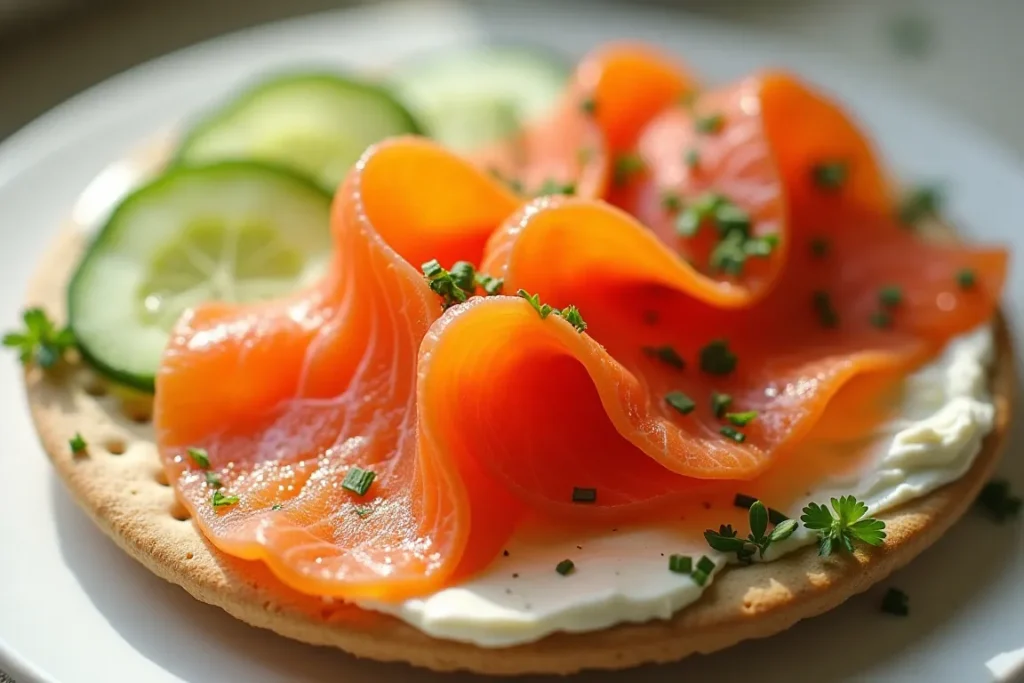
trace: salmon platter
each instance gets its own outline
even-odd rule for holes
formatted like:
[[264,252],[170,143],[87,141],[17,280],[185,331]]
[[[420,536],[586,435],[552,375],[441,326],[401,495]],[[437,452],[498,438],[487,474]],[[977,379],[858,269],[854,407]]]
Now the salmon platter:
[[[35,427],[58,475],[84,512],[124,550],[154,573],[249,624],[365,658],[486,674],[567,673],[669,662],[775,634],[864,592],[919,555],[975,504],[1000,520],[1019,513],[1020,501],[994,473],[1013,403],[1013,351],[1000,306],[1011,258],[1004,245],[966,243],[944,215],[940,191],[897,178],[862,126],[828,90],[789,71],[766,69],[727,83],[708,83],[677,56],[645,43],[602,44],[574,63],[533,47],[481,43],[443,49],[373,75],[325,70],[268,73],[119,161],[137,180],[101,217],[72,216],[36,268],[22,322],[3,342],[22,364]],[[890,587],[880,609],[898,617],[909,613],[908,594]]]

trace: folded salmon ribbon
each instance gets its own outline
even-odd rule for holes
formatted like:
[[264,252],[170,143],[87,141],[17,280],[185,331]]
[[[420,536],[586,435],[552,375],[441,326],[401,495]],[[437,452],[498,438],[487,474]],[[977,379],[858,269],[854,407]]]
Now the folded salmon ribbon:
[[[895,221],[890,186],[867,142],[840,110],[786,74],[762,74],[680,104],[692,81],[664,58],[636,46],[617,46],[588,58],[553,117],[524,134],[529,143],[483,151],[474,164],[421,139],[395,139],[370,148],[336,194],[333,212],[334,262],[322,282],[285,300],[246,306],[208,303],[185,314],[175,330],[158,374],[155,419],[162,458],[179,495],[208,539],[228,555],[265,562],[286,585],[304,593],[353,599],[396,600],[435,591],[489,564],[525,514],[562,519],[655,519],[670,504],[704,486],[755,477],[809,431],[832,398],[855,377],[898,378],[941,348],[951,337],[993,318],[1008,262],[1006,252],[927,242]],[[436,257],[444,266],[466,259],[503,281],[506,295],[523,289],[554,306],[578,305],[589,325],[584,333],[557,315],[543,316],[518,296],[477,296],[444,312],[419,265]],[[509,177],[539,180],[541,171],[576,186],[578,197],[547,196],[528,201],[507,188]],[[213,488],[184,452],[201,445],[234,505],[212,506]],[[363,495],[342,484],[355,467],[376,475]],[[732,410],[758,415],[741,428],[722,420],[726,393]],[[574,486],[597,489],[591,505],[572,504]],[[634,160],[629,174],[614,173],[623,154]],[[582,157],[566,141],[598,150]]]

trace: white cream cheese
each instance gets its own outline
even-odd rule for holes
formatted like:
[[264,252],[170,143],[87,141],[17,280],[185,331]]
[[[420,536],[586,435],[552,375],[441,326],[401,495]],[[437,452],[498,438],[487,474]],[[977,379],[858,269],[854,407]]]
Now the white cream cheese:
[[[666,619],[701,596],[703,589],[688,576],[668,570],[669,554],[691,555],[695,563],[704,554],[716,562],[716,574],[729,558],[710,549],[702,537],[703,530],[730,521],[742,532],[747,530],[744,511],[734,509],[731,499],[697,500],[681,509],[679,521],[651,526],[582,532],[520,529],[509,543],[505,555],[496,559],[487,570],[463,584],[396,605],[360,603],[365,608],[388,612],[432,636],[468,642],[485,647],[499,647],[531,642],[557,631],[577,632],[599,630],[618,623]],[[851,494],[866,502],[872,515],[926,494],[966,473],[994,422],[994,408],[986,380],[994,353],[994,331],[987,326],[954,340],[939,358],[904,380],[897,417],[855,442],[810,440],[804,448],[813,450],[818,473],[810,473],[797,494],[789,494],[783,512],[796,518],[807,501],[826,502],[829,497]],[[743,490],[770,503],[780,490],[792,490],[795,472],[780,466]],[[789,540],[768,550],[767,561],[816,541],[814,534],[801,527]],[[562,559],[572,559],[576,570],[567,577],[554,570]]]

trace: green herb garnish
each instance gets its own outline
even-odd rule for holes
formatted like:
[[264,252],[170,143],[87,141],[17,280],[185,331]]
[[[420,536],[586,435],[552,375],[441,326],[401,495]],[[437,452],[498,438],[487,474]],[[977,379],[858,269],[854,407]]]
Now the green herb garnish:
[[716,134],[720,132],[724,124],[724,117],[720,114],[712,114],[704,116],[697,117],[695,121],[695,127],[698,133],[705,134]]
[[968,268],[963,268],[957,272],[956,279],[958,287],[962,290],[969,290],[974,288],[977,280],[975,270]]
[[271,511],[275,511],[280,510],[284,507],[280,504],[279,503],[275,504],[271,507]]
[[357,516],[362,519],[368,517],[372,512],[372,508],[359,506],[355,506],[354,510]]
[[228,496],[224,495],[222,491],[216,488],[213,493],[211,501],[213,507],[221,507],[234,505],[239,502],[239,497],[234,495]]
[[898,218],[903,225],[914,226],[926,219],[937,216],[941,209],[942,200],[941,191],[937,186],[919,186],[909,191],[903,198],[898,210]]
[[828,241],[824,238],[813,238],[810,242],[811,253],[816,258],[823,258],[828,254],[830,245]]
[[523,289],[518,289],[517,294],[518,296],[527,300],[534,309],[539,315],[541,319],[546,319],[555,309],[547,304],[542,304],[539,298],[539,294],[535,294],[531,295]]
[[205,471],[205,480],[208,486],[214,489],[218,489],[223,487],[223,484],[218,474],[212,471]]
[[723,416],[728,408],[731,406],[733,400],[730,395],[713,391],[711,394],[711,401],[712,411],[715,416],[719,418]]
[[69,441],[69,446],[73,455],[80,455],[86,452],[88,446],[85,440],[79,432],[76,432],[73,437]]
[[573,561],[569,559],[565,559],[560,562],[556,565],[556,572],[563,576],[565,576],[573,572],[575,568]]
[[574,487],[572,494],[572,502],[577,503],[591,503],[596,502],[597,496],[597,492],[596,488],[590,488]]
[[848,177],[849,171],[848,163],[841,161],[833,161],[816,164],[812,168],[812,178],[815,185],[823,190],[832,191],[837,191],[844,185]]
[[679,370],[685,369],[685,361],[679,353],[670,345],[664,345],[656,347],[643,347],[642,349],[645,355],[656,359],[663,363]]
[[211,466],[206,449],[195,447],[187,447],[187,453],[190,459],[202,470],[208,470]]
[[342,483],[342,488],[363,497],[371,486],[376,476],[375,472],[368,470],[364,470],[354,465],[346,475]]
[[501,295],[504,283],[503,278],[496,278],[484,273],[477,273],[475,279],[476,285],[482,288],[487,296]]
[[1011,489],[1009,481],[1002,479],[997,479],[986,483],[976,500],[976,504],[985,510],[996,522],[1001,523],[1012,517],[1018,516],[1022,507],[1022,499],[1011,494]]
[[762,559],[772,543],[781,541],[790,537],[797,527],[796,520],[783,519],[769,534],[768,529],[770,518],[768,510],[758,499],[749,506],[748,518],[751,531],[746,539],[739,538],[736,531],[729,525],[721,525],[718,532],[709,529],[704,532],[705,539],[713,549],[727,553],[735,553],[740,562],[748,563],[756,552]]
[[676,221],[676,230],[681,236],[692,237],[696,235],[704,221],[713,217],[719,207],[729,202],[723,195],[708,192],[702,195],[680,212]]
[[640,156],[636,154],[623,154],[615,159],[613,170],[613,181],[616,186],[622,186],[626,184],[637,174],[641,173],[645,168],[644,162]]
[[812,293],[812,300],[813,306],[818,316],[821,326],[827,328],[834,328],[838,326],[839,322],[838,315],[832,304],[830,295],[826,292],[822,290],[818,290]]
[[813,503],[804,508],[801,519],[805,527],[819,533],[819,555],[829,556],[836,547],[851,553],[854,551],[854,541],[860,541],[873,546],[881,545],[886,536],[884,522],[866,516],[868,507],[851,495],[831,499],[832,513],[827,506]]
[[894,588],[889,588],[883,598],[881,605],[881,610],[886,613],[892,614],[898,616],[909,616],[909,596],[901,590]]
[[704,555],[697,563],[696,568],[691,575],[694,582],[703,587],[711,573],[715,568],[715,564],[711,559]]
[[674,554],[669,556],[669,570],[674,573],[685,574],[690,574],[693,570],[693,565],[692,558],[688,556]]
[[885,329],[891,327],[892,323],[892,315],[885,311],[876,311],[871,313],[869,320],[872,326],[881,329]]
[[896,307],[902,303],[902,291],[900,287],[895,285],[890,285],[880,288],[878,297],[880,304],[885,307],[890,308]]
[[719,241],[712,250],[709,257],[709,269],[715,272],[721,272],[735,276],[741,275],[745,264],[747,255],[744,248],[745,238],[741,232],[735,231]]
[[720,428],[719,433],[724,436],[738,443],[742,443],[746,440],[746,435],[729,426],[724,426]]
[[[469,271],[473,265],[466,262],[460,262],[456,264],[451,272],[443,268],[438,261],[435,259],[424,263],[421,267],[430,289],[442,298],[442,307],[446,309],[465,301],[472,293],[474,286],[474,275]],[[457,267],[462,269],[457,271]],[[464,266],[468,265],[469,269]]]
[[700,152],[695,148],[689,148],[684,155],[684,162],[690,170],[697,168],[700,162]]
[[587,115],[595,115],[597,108],[595,97],[589,96],[583,99],[580,103],[580,110]]
[[25,329],[4,334],[2,341],[4,346],[18,350],[20,362],[24,365],[34,364],[43,369],[49,369],[64,357],[65,353],[75,347],[75,336],[68,327],[58,328],[40,307],[26,309],[22,315]]
[[550,178],[545,180],[537,192],[535,196],[556,195],[574,195],[576,191],[576,185],[570,182],[562,183]]
[[661,204],[665,211],[673,213],[680,211],[683,205],[681,197],[676,193],[671,191],[667,191],[662,195]]
[[687,395],[680,391],[670,391],[665,396],[665,402],[680,413],[684,415],[688,414],[694,410],[696,406],[695,402]]
[[577,332],[582,333],[587,329],[587,324],[584,320],[578,308],[574,305],[569,305],[557,313],[569,323]]
[[699,351],[699,364],[702,371],[714,375],[729,375],[735,368],[738,361],[737,356],[730,351],[727,340],[719,339],[710,342]]
[[727,413],[725,416],[728,421],[734,425],[741,427],[746,426],[758,417],[758,411],[746,411],[740,412]]

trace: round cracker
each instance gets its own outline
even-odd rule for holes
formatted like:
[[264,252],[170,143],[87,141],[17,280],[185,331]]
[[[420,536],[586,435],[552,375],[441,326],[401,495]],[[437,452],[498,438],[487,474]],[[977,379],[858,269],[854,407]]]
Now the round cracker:
[[[680,611],[671,619],[621,625],[596,632],[554,634],[537,642],[497,650],[431,637],[396,618],[295,593],[282,585],[260,564],[236,560],[214,549],[187,518],[163,475],[144,403],[134,403],[109,392],[101,379],[75,363],[49,376],[30,370],[25,376],[31,413],[45,449],[69,491],[99,527],[123,549],[157,575],[184,588],[197,599],[219,607],[244,622],[307,643],[337,647],[358,656],[385,661],[402,661],[436,670],[468,670],[487,674],[570,673],[585,669],[618,669],[716,651],[747,639],[771,636],[801,620],[830,610],[888,576],[930,546],[967,510],[994,469],[1006,436],[1014,388],[1013,352],[1008,330],[1001,316],[997,322],[997,359],[991,372],[997,423],[967,475],[922,498],[880,516],[886,522],[888,537],[882,548],[858,549],[855,555],[820,558],[811,546],[774,562],[724,571],[698,602]],[[68,225],[48,250],[30,286],[29,304],[41,306],[59,319],[64,315],[66,284],[86,242],[80,230]],[[74,456],[67,440],[78,431],[90,445],[86,454]]]

